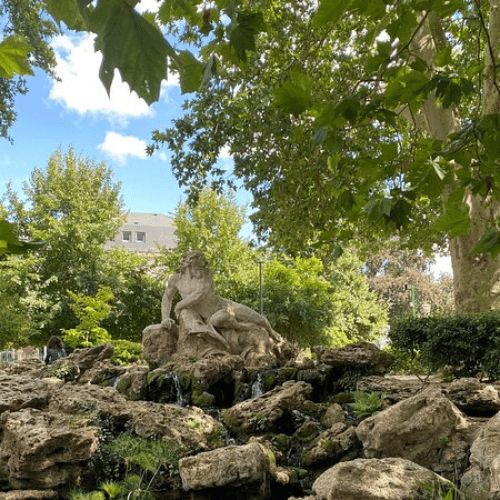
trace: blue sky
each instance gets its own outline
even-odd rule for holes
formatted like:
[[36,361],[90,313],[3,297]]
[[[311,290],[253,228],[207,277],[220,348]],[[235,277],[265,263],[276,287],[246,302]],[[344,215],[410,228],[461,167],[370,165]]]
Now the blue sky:
[[[29,78],[29,93],[25,96],[17,96],[15,108],[19,117],[10,132],[14,144],[0,138],[0,193],[4,193],[7,182],[11,181],[14,189],[20,193],[23,184],[35,167],[44,168],[52,152],[60,148],[65,154],[72,145],[77,154],[98,162],[104,161],[114,170],[114,180],[122,183],[121,192],[127,209],[134,212],[153,212],[171,214],[184,194],[171,174],[168,149],[161,150],[152,157],[146,157],[145,148],[151,138],[151,132],[155,129],[163,130],[170,126],[172,119],[181,116],[181,107],[185,97],[181,95],[177,78],[173,75],[163,84],[160,101],[150,106],[129,91],[128,85],[124,84],[116,72],[109,98],[98,77],[101,55],[93,51],[93,42],[89,35],[81,35],[75,38],[59,37],[53,40],[58,62],[57,72],[62,81],[54,81],[41,72],[37,72],[35,77]],[[248,195],[241,193],[241,202],[248,202]],[[228,157],[221,160],[230,166],[232,160]]]

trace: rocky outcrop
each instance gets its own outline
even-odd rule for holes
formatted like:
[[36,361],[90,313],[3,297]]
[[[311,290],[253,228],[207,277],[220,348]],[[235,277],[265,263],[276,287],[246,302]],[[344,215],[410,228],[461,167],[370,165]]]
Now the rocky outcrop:
[[[383,459],[360,459],[339,463],[324,473],[314,482],[313,491],[317,500],[426,500],[430,498],[440,498],[439,493],[446,493],[454,485],[436,474],[410,461],[398,458],[387,458]],[[429,489],[435,493],[431,497]]]
[[[469,378],[445,383],[434,377],[424,378],[381,375],[388,359],[370,345],[362,343],[339,350],[317,349],[317,360],[291,359],[281,365],[263,369],[248,369],[238,356],[177,361],[152,370],[143,364],[122,368],[111,363],[112,350],[107,345],[77,352],[48,366],[38,363],[13,365],[0,372],[0,500],[67,499],[67,490],[76,484],[86,491],[99,489],[104,481],[123,481],[128,474],[136,478],[141,490],[148,488],[164,498],[203,500],[242,498],[249,500],[285,500],[296,498],[315,500],[379,500],[432,498],[430,491],[446,493],[452,484],[461,485],[467,500],[500,500],[500,418],[497,413],[498,385]],[[344,388],[353,382],[358,390],[383,395],[382,411],[364,419],[352,411],[353,396]],[[148,461],[141,454],[151,445]],[[346,362],[358,351],[359,361]],[[112,448],[117,443],[130,448]]]
[[380,458],[397,457],[409,460],[448,477],[455,477],[457,471],[462,472],[467,464],[467,454],[471,443],[474,427],[450,400],[449,401],[440,390],[428,389],[419,394],[392,406],[384,411],[361,422],[355,431],[363,445],[364,453],[367,458]]
[[179,470],[183,488],[187,490],[196,490],[220,487],[229,487],[233,488],[256,483],[263,494],[269,489],[269,483],[272,467],[276,468],[272,451],[255,442],[244,445],[224,447],[213,451],[200,453],[195,456],[181,459],[179,463]]

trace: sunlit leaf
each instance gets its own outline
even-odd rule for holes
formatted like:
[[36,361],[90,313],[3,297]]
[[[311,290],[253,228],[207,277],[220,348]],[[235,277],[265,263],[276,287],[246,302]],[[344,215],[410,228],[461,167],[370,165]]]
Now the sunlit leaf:
[[6,37],[0,44],[0,78],[12,78],[14,74],[23,75],[34,75],[28,60],[28,55],[31,49],[30,45],[26,41],[23,37],[16,35]]
[[315,15],[313,19],[313,26],[318,27],[323,26],[326,24],[330,23],[334,24],[338,22],[343,14],[347,11],[350,6],[351,1],[347,0],[345,1],[333,0],[321,0],[319,4],[318,10]]

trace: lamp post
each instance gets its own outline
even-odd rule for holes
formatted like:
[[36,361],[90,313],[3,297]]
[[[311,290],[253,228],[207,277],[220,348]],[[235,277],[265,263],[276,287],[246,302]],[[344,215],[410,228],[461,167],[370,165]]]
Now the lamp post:
[[260,314],[263,315],[263,296],[262,277],[262,265],[264,261],[261,258],[256,261],[259,265],[259,288],[260,308]]

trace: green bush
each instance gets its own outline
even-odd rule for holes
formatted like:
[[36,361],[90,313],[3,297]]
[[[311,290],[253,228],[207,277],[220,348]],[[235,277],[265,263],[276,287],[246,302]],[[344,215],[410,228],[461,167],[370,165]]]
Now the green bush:
[[114,348],[114,354],[111,359],[114,364],[126,366],[136,361],[143,360],[142,349],[142,344],[138,342],[134,342],[127,340],[115,339],[110,341]]
[[461,315],[408,319],[397,322],[391,328],[389,334],[393,347],[409,354],[419,353],[422,365],[432,371],[436,371],[450,367],[454,376],[476,376],[483,374],[493,379],[500,379],[500,364],[498,360],[500,356],[500,312],[488,312],[471,315]]

